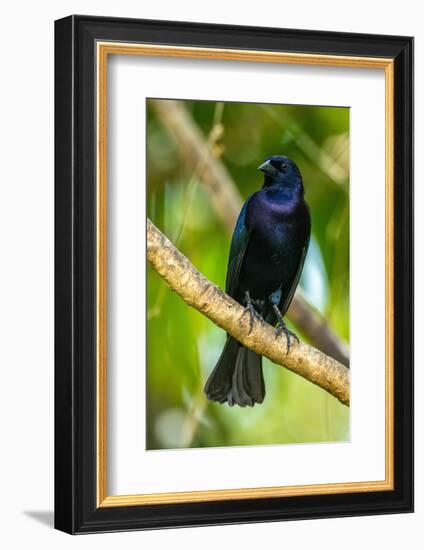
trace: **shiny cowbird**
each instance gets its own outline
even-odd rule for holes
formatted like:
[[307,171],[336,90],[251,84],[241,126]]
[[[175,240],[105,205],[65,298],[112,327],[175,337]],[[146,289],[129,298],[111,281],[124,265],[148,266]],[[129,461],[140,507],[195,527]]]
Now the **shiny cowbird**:
[[[304,197],[304,190],[301,173],[295,163],[285,156],[270,156],[258,169],[264,173],[264,182],[262,188],[247,199],[238,218],[231,243],[226,282],[226,292],[247,309],[252,327],[255,319],[262,319],[276,327],[277,335],[285,334],[287,349],[289,353],[292,339],[298,339],[285,325],[283,318],[291,302],[300,278],[308,247],[311,227],[310,211]],[[209,400],[245,407],[264,402],[265,387],[262,369],[262,357],[242,345],[228,334],[225,346],[220,357],[205,386],[205,392]]]

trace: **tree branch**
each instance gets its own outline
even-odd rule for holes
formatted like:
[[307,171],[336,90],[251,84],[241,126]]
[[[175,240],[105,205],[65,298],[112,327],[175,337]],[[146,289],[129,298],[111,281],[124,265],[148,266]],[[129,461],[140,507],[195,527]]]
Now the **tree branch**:
[[345,366],[314,348],[303,343],[293,343],[287,355],[285,337],[276,338],[275,329],[267,323],[255,321],[250,332],[250,318],[245,309],[211,282],[195,268],[185,256],[181,254],[150,220],[147,220],[147,258],[150,263],[171,289],[179,294],[186,303],[196,309],[247,347],[294,372],[327,391],[344,404],[349,405],[349,371]]
[[[197,172],[199,178],[210,195],[216,214],[231,236],[236,223],[237,218],[242,206],[242,197],[223,163],[213,156],[207,141],[181,101],[169,100],[151,100],[151,103],[163,125],[171,135],[187,167]],[[347,347],[333,332],[322,315],[317,311],[297,292],[287,313],[290,320],[297,325],[314,346],[336,359],[346,366],[349,366],[349,353]]]
[[349,368],[349,351],[347,347],[335,334],[328,325],[326,319],[305,300],[298,290],[294,300],[292,302],[288,312],[288,316],[293,323],[302,330],[304,334],[308,337],[312,344],[344,365]]

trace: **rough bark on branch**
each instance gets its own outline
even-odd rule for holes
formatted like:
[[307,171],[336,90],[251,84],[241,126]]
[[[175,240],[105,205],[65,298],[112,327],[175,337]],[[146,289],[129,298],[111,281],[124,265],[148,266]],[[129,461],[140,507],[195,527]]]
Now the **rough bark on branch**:
[[[223,163],[214,157],[206,139],[181,101],[169,100],[151,100],[154,108],[163,125],[173,138],[180,154],[186,164],[192,171],[197,173],[200,180],[210,195],[217,215],[230,234],[234,229],[238,215],[242,206],[242,197]],[[344,365],[349,367],[349,353],[345,344],[334,334],[321,314],[313,307],[297,292],[287,313],[288,318],[299,327],[312,344]]]
[[170,288],[179,294],[186,303],[196,309],[233,336],[244,345],[274,362],[285,367],[324,389],[345,405],[349,405],[349,370],[343,365],[314,348],[301,342],[293,343],[287,355],[285,336],[276,337],[275,329],[266,323],[255,320],[252,330],[250,332],[250,317],[245,309],[211,282],[195,268],[185,256],[181,254],[150,220],[147,220],[147,258],[151,265],[166,282]]

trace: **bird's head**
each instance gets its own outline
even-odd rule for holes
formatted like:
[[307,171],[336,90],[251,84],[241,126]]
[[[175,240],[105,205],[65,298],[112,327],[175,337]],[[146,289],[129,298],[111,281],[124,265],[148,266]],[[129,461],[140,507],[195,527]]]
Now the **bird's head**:
[[277,187],[289,189],[294,189],[298,188],[303,190],[302,176],[296,164],[292,160],[285,156],[275,155],[268,158],[257,168],[265,174],[264,187]]

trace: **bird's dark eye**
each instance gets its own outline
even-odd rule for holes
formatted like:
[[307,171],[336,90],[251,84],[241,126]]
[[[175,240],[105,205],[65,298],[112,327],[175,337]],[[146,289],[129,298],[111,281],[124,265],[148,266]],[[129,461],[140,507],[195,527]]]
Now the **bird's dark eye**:
[[278,170],[284,172],[287,170],[288,166],[284,161],[272,160],[271,162],[272,166]]

